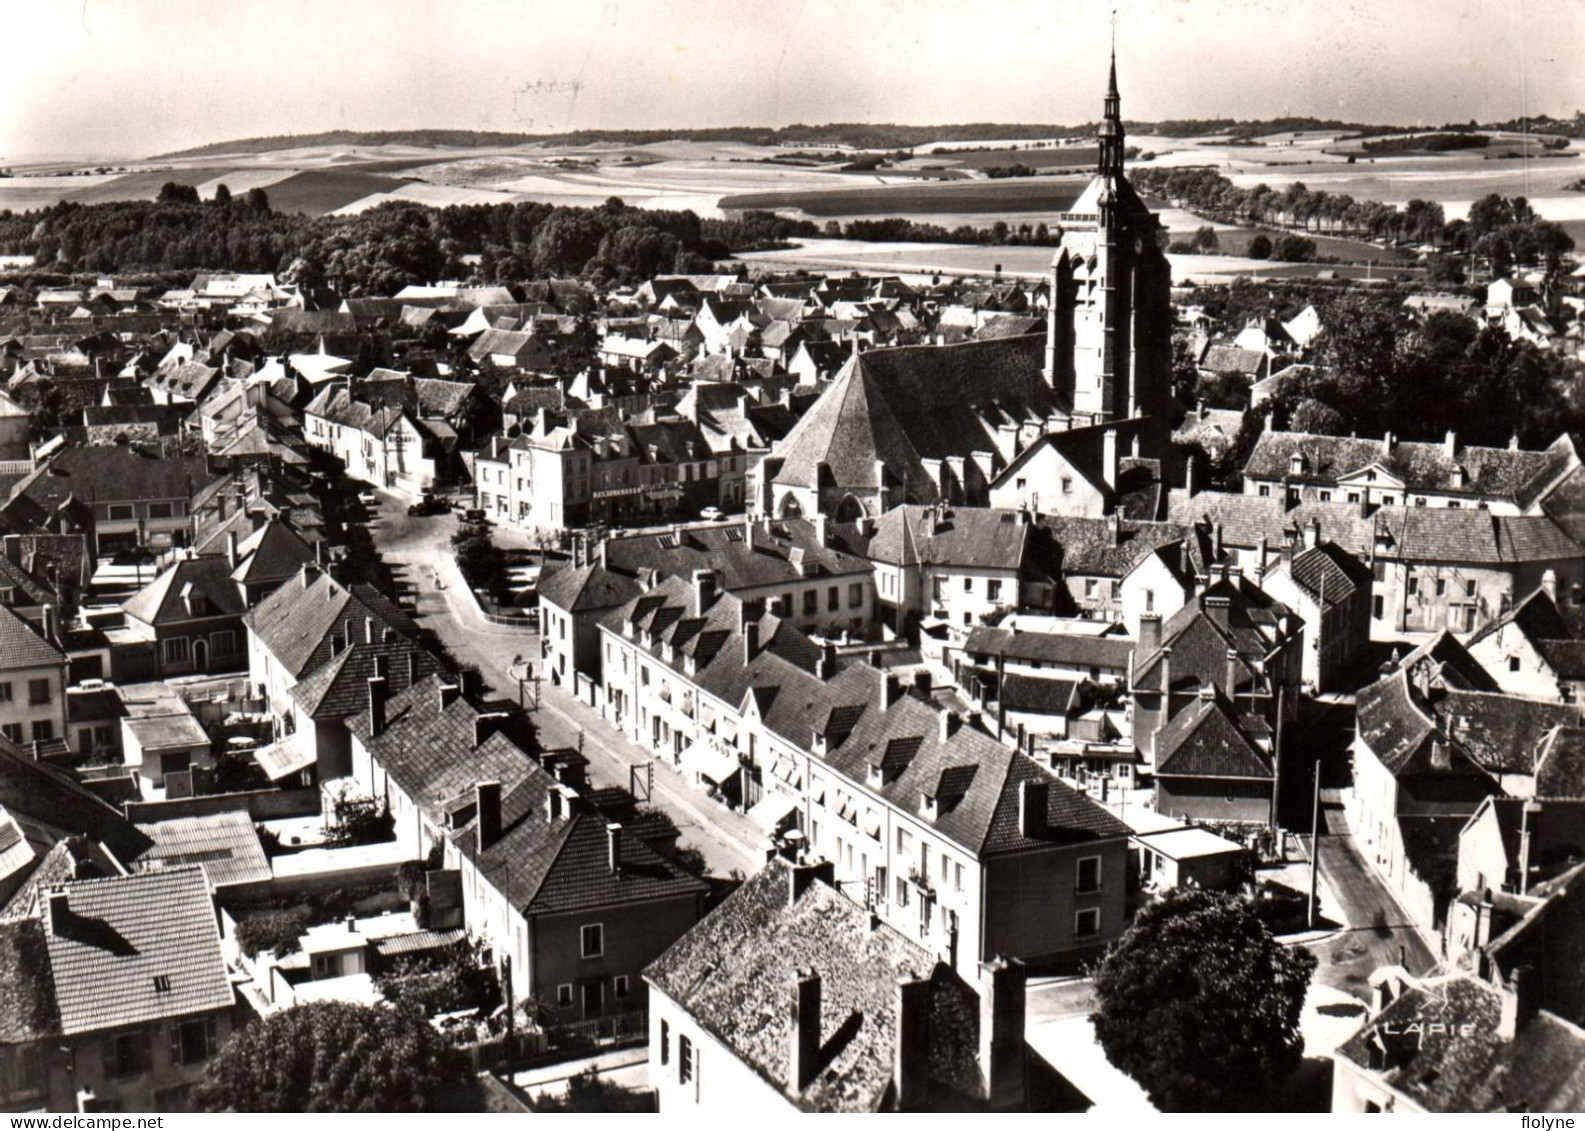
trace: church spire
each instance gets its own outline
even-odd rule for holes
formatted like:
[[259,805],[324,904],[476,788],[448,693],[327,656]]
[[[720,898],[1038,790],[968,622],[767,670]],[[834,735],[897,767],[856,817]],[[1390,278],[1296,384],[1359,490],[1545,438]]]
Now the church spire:
[[1104,102],[1103,119],[1098,132],[1099,150],[1098,173],[1104,177],[1119,177],[1123,175],[1124,132],[1120,110],[1120,94],[1118,88],[1116,72],[1116,15],[1114,10],[1112,25],[1112,43],[1109,80]]

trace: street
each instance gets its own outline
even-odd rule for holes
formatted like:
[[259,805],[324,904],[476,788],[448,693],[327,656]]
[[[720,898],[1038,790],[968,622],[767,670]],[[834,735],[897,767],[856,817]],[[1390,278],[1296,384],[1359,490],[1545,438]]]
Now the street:
[[[538,634],[487,622],[480,613],[456,565],[449,540],[460,524],[455,513],[418,517],[407,515],[405,503],[383,492],[370,520],[370,536],[400,587],[411,593],[418,623],[434,633],[461,663],[477,666],[490,693],[517,702],[521,691],[508,672],[517,657],[540,657]],[[712,875],[753,874],[763,864],[767,838],[746,815],[726,809],[689,786],[673,768],[655,762],[651,804],[670,815],[681,832],[680,846],[696,848],[703,856]],[[654,761],[647,752],[632,743],[593,710],[545,680],[540,685],[540,708],[532,714],[543,748],[578,748],[581,736],[591,782],[598,787],[629,788],[631,768]],[[532,707],[533,688],[527,692]]]
[[1379,966],[1403,963],[1413,975],[1424,975],[1437,967],[1437,960],[1373,869],[1361,857],[1339,808],[1323,808],[1324,833],[1320,839],[1320,872],[1340,907],[1326,909],[1342,918],[1346,928],[1334,937],[1312,947],[1321,961],[1316,980],[1368,1001],[1368,977]]

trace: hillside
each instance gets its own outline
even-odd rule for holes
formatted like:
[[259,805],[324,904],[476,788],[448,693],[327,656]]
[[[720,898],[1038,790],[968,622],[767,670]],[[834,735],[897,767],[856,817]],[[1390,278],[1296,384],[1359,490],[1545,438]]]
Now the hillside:
[[[970,123],[923,125],[884,123],[832,123],[820,125],[794,124],[777,128],[746,126],[701,129],[579,130],[554,134],[536,134],[438,129],[391,131],[338,130],[329,132],[239,139],[164,154],[150,160],[261,153],[312,147],[360,147],[402,145],[447,148],[481,148],[529,145],[648,144],[665,141],[732,142],[771,146],[794,145],[842,145],[866,149],[908,148],[933,142],[1014,140],[1092,135],[1095,123],[1069,125],[1029,123]],[[1255,121],[1224,119],[1189,119],[1125,123],[1129,133],[1174,137],[1193,137],[1223,134],[1242,139],[1283,132],[1326,131],[1374,135],[1402,132],[1398,127],[1300,117],[1282,117]]]

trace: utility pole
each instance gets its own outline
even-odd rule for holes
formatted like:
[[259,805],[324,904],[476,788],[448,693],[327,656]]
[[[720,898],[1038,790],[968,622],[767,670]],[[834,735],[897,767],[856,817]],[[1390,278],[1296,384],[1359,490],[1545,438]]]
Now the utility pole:
[[1314,929],[1316,921],[1319,843],[1320,787],[1320,771],[1321,765],[1319,757],[1315,763],[1312,820],[1312,841],[1310,853],[1310,884],[1308,900],[1307,923],[1308,927]]

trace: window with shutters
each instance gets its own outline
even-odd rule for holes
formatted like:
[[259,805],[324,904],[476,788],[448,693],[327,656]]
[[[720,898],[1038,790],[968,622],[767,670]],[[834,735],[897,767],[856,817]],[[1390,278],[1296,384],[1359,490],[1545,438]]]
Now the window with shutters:
[[147,1034],[141,1031],[134,1031],[104,1037],[102,1043],[104,1058],[104,1072],[107,1077],[122,1078],[135,1075],[144,1069],[148,1063]]
[[679,1083],[686,1084],[692,1080],[694,1075],[693,1050],[693,1042],[686,1036],[679,1036],[678,1045],[678,1075]]
[[207,1061],[214,1053],[216,1046],[216,1024],[213,1017],[172,1025],[170,1031],[171,1057],[173,1064],[188,1065]]

